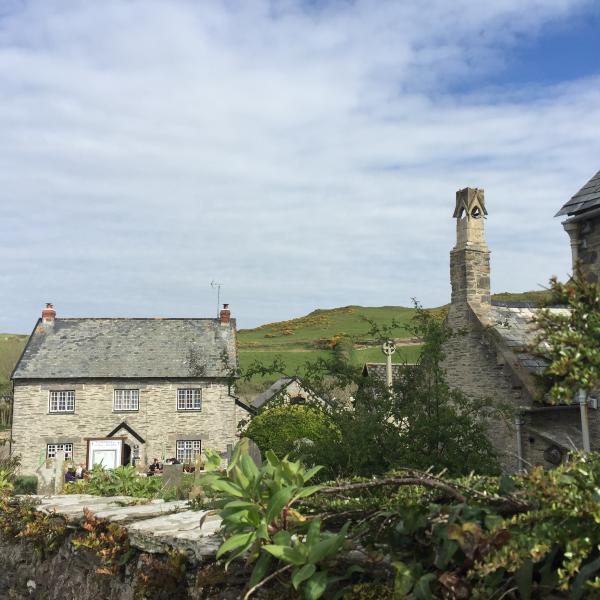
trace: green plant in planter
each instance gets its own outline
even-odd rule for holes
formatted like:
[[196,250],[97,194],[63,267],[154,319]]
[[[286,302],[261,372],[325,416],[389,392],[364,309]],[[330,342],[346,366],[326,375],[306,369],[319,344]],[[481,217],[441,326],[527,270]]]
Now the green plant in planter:
[[234,560],[246,555],[247,562],[255,565],[244,598],[248,598],[262,585],[277,573],[290,572],[292,586],[307,600],[317,600],[335,582],[342,578],[329,575],[327,560],[340,551],[344,542],[348,524],[338,533],[322,532],[319,520],[309,520],[294,508],[299,501],[316,493],[323,486],[306,484],[321,470],[319,466],[306,470],[300,463],[278,458],[271,452],[266,452],[266,462],[259,469],[247,454],[236,451],[226,471],[217,471],[220,461],[218,454],[206,451],[208,473],[201,478],[202,485],[224,495],[220,512],[226,539],[217,553],[217,558],[228,555],[226,567]]

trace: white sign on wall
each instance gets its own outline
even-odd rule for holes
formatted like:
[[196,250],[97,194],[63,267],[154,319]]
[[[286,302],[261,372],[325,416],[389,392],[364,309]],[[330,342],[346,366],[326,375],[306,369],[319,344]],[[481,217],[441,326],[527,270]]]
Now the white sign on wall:
[[88,463],[89,468],[96,464],[100,464],[103,468],[112,469],[121,465],[122,459],[122,450],[123,440],[103,439],[99,440],[89,440]]

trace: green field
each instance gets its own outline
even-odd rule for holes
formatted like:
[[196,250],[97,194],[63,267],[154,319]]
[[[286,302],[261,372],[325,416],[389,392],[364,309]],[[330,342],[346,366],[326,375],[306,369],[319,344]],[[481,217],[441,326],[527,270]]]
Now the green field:
[[22,352],[28,337],[24,335],[0,334],[0,394],[7,393],[10,389],[10,382],[9,377],[16,363]]

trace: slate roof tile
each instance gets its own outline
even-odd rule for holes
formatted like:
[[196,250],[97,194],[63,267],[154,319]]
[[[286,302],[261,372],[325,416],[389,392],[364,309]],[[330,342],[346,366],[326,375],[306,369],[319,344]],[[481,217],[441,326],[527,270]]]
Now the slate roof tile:
[[238,368],[236,345],[235,319],[228,325],[222,325],[217,319],[57,318],[51,326],[44,325],[40,319],[13,374],[13,379],[126,378],[159,378],[228,377]]
[[566,215],[576,215],[590,210],[595,208],[600,207],[600,170],[558,211],[555,216]]

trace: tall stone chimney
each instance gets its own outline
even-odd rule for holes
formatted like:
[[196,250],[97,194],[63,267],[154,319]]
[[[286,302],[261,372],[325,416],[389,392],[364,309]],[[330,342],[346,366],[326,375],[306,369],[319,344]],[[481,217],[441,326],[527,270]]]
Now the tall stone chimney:
[[220,314],[220,323],[223,325],[228,324],[230,321],[231,314],[229,308],[229,304],[223,304],[223,309],[221,309]]
[[451,298],[451,312],[463,312],[469,305],[482,320],[487,320],[491,304],[490,287],[490,251],[484,238],[484,224],[487,213],[484,196],[484,190],[476,188],[465,188],[456,192],[456,204],[453,216],[456,220],[456,244],[450,253],[450,269],[452,293]]
[[56,311],[55,311],[52,303],[47,303],[45,307],[42,311],[42,323],[49,326],[54,324],[55,319],[56,315]]

